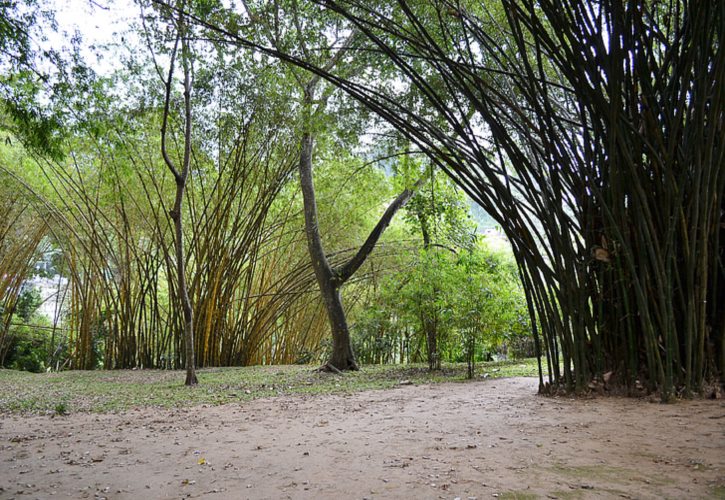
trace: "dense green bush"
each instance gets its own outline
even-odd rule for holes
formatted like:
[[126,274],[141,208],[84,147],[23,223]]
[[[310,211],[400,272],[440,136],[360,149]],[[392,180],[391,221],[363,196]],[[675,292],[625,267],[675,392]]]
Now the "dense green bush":
[[435,246],[421,250],[408,272],[391,274],[383,280],[374,299],[359,314],[353,326],[354,349],[362,363],[412,362],[437,356],[437,361],[468,361],[473,372],[474,363],[491,359],[492,354],[505,352],[513,357],[521,357],[531,351],[530,327],[525,300],[514,262],[508,254],[491,250],[482,243],[478,243],[468,250],[453,251]]
[[47,361],[49,357],[49,339],[43,330],[33,328],[26,326],[12,326],[10,332],[10,347],[5,362],[6,366],[13,369],[35,372],[41,372],[45,370]]
[[17,300],[11,317],[4,316],[2,325],[7,325],[8,331],[5,337],[5,355],[2,361],[2,367],[33,372],[43,372],[56,361],[63,359],[67,353],[67,346],[63,335],[57,330],[54,335],[49,318],[36,312],[43,301],[38,288],[30,288],[23,291]]

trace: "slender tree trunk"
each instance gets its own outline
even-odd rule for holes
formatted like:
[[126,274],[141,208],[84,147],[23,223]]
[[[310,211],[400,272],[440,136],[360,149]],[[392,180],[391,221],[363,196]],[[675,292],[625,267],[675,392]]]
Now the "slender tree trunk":
[[[180,13],[176,40],[171,57],[168,78],[165,84],[166,88],[163,119],[161,133],[161,143],[162,155],[167,166],[175,178],[176,186],[176,192],[174,204],[169,214],[174,224],[174,237],[177,280],[184,324],[184,342],[186,377],[185,385],[190,386],[196,385],[198,381],[195,371],[194,335],[193,324],[193,311],[189,297],[185,274],[185,262],[183,248],[182,204],[191,161],[191,90],[192,86],[191,79],[190,57],[188,43],[182,32],[184,31],[183,17]],[[181,42],[181,58],[184,80],[184,146],[182,166],[180,172],[168,153],[166,146],[166,139],[174,65],[177,54],[179,42]]]
[[170,213],[174,225],[175,237],[175,252],[177,276],[177,281],[182,310],[184,325],[185,361],[186,376],[185,385],[189,386],[199,384],[195,371],[194,333],[193,326],[193,311],[188,293],[185,272],[185,262],[183,248],[183,232],[181,208],[185,189],[185,179],[181,180],[177,179],[176,186],[176,194],[174,206]]
[[[422,326],[426,337],[426,341],[429,369],[431,371],[440,369],[440,363],[437,346],[437,333],[434,321],[427,312],[422,312],[421,317]],[[427,252],[431,247],[431,238],[427,220],[421,209],[417,209],[417,217],[420,224],[421,233],[423,241],[423,249]]]
[[426,335],[426,339],[428,359],[429,369],[431,371],[440,369],[440,358],[437,345],[437,329],[434,321],[427,313],[423,313],[422,318],[423,327]]
[[472,332],[471,348],[470,357],[470,369],[469,378],[473,378],[475,376],[476,364],[476,358],[475,360],[476,352],[476,341],[475,332]]

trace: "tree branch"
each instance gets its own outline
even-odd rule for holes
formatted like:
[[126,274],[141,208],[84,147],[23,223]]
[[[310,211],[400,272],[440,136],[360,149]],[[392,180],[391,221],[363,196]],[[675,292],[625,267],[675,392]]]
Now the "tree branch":
[[359,268],[363,264],[374,248],[380,237],[386,229],[397,212],[401,208],[407,203],[424,181],[421,179],[416,182],[412,188],[406,189],[398,195],[396,199],[390,204],[366,240],[360,248],[354,257],[342,266],[334,270],[334,278],[336,286],[344,284]]

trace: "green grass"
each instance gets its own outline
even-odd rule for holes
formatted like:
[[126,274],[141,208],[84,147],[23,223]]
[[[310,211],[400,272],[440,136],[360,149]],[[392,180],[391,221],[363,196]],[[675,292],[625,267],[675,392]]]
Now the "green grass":
[[[626,490],[617,489],[616,486],[624,487],[628,484],[640,484],[645,481],[648,490],[657,495],[660,487],[673,485],[676,481],[664,475],[657,474],[644,476],[638,471],[615,466],[595,465],[573,466],[555,465],[550,469],[555,473],[563,476],[570,480],[576,480],[589,485],[596,492],[614,497],[626,495]],[[566,492],[556,491],[552,495],[562,498],[587,498],[591,496],[588,489],[569,491],[579,497],[566,496]]]
[[[466,364],[445,364],[440,372],[429,372],[425,365],[365,365],[361,371],[340,375],[316,372],[312,366],[263,366],[236,368],[213,368],[198,370],[200,385],[190,388],[183,385],[184,373],[180,371],[142,370],[88,371],[70,371],[38,374],[0,369],[0,413],[58,413],[58,407],[68,413],[81,412],[112,412],[141,407],[184,407],[204,404],[217,405],[279,395],[351,393],[367,390],[393,388],[405,380],[417,384],[448,382],[465,382]],[[488,373],[491,378],[538,375],[535,359],[477,364],[477,374]]]
[[712,487],[711,494],[712,492],[712,498],[719,499],[725,499],[725,485],[717,485]]

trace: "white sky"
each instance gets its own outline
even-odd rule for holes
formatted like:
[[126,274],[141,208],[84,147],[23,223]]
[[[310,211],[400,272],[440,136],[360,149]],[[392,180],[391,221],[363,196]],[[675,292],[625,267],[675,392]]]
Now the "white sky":
[[92,43],[107,42],[113,41],[116,33],[126,29],[129,19],[137,17],[139,11],[137,6],[130,0],[79,0],[52,0],[51,4],[56,11],[56,17],[61,30],[71,31],[77,29],[81,31],[86,39]]
[[100,62],[96,57],[92,47],[120,43],[122,37],[128,29],[131,22],[137,20],[140,12],[139,7],[129,0],[48,0],[49,6],[54,10],[60,33],[45,32],[49,44],[54,48],[59,49],[77,31],[81,34],[83,41],[83,55],[87,62],[95,65],[94,70],[100,74],[108,74],[113,70],[117,61],[111,60],[111,53],[104,51],[106,57]]

